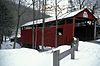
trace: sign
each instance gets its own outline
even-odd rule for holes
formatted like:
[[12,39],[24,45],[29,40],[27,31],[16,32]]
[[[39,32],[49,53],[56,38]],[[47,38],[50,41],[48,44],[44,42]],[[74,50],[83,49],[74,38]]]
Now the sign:
[[88,16],[87,11],[86,13],[84,10],[83,17],[88,18]]

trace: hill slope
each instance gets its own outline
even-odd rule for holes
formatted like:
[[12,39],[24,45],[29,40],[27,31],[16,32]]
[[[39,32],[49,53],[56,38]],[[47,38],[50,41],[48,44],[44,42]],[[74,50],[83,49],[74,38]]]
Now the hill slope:
[[[32,11],[33,13],[32,9],[25,6],[21,5],[20,9],[21,11],[20,10],[21,14],[24,10],[26,12],[21,16],[20,25],[21,25],[27,22],[32,21],[33,17]],[[9,1],[8,0],[6,4],[8,8],[9,9],[10,9],[13,14],[15,23],[17,23],[17,14],[18,10],[17,12],[18,4],[13,4],[13,2]],[[40,13],[41,16],[37,17],[35,17],[35,19],[39,19],[43,17],[42,16],[42,13]],[[35,10],[35,14],[38,14],[40,12],[37,10]],[[51,17],[49,15],[45,15],[47,17]]]

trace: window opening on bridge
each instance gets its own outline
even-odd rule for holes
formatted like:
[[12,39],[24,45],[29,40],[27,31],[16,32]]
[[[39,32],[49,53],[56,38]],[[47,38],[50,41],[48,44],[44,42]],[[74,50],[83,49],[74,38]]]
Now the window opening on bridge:
[[57,31],[57,35],[61,36],[62,34],[63,36],[63,28],[58,28]]

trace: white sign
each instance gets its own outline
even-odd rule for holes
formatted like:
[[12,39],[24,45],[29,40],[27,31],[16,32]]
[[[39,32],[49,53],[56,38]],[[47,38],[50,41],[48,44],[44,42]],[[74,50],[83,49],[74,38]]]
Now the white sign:
[[84,12],[83,15],[83,17],[88,18],[88,16],[87,12]]

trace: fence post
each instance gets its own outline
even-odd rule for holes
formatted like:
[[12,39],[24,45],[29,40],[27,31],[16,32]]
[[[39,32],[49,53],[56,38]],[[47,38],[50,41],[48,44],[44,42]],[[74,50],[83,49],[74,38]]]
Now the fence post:
[[76,46],[75,50],[78,51],[79,42],[79,38],[77,38],[76,42]]
[[53,66],[59,66],[59,50],[55,51],[53,53]]
[[71,44],[71,50],[72,48],[71,53],[71,59],[74,59],[75,58],[74,47],[74,43]]

